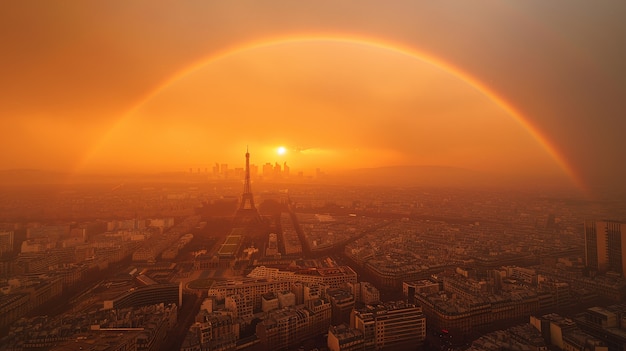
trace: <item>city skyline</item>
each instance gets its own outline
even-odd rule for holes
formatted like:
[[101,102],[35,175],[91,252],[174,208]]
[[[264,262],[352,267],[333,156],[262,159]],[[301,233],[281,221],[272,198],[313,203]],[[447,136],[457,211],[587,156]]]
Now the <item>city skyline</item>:
[[[105,188],[100,185],[78,186],[59,197],[55,191],[10,192],[4,197],[0,235],[0,283],[3,314],[0,320],[1,350],[34,343],[51,350],[98,345],[138,345],[149,339],[160,350],[196,350],[222,344],[226,350],[246,342],[245,350],[288,349],[297,347],[339,350],[367,348],[437,350],[486,350],[484,342],[502,344],[512,337],[520,344],[553,345],[563,350],[587,342],[609,351],[619,350],[625,339],[620,321],[626,313],[623,302],[626,291],[623,264],[623,221],[590,221],[583,218],[624,218],[624,202],[579,200],[537,193],[469,189],[338,186],[296,183],[289,185],[260,182],[257,192],[258,221],[238,221],[242,209],[254,210],[249,184],[242,189],[230,183],[190,181],[182,183],[138,183]],[[221,326],[220,332],[211,332],[214,321]],[[120,338],[105,337],[113,328]]]
[[317,1],[268,0],[157,2],[148,0],[120,1],[29,2],[10,0],[0,3],[0,128],[0,231],[0,351],[39,350],[131,350],[170,351],[245,350],[358,351],[373,350],[466,351],[519,350],[626,351],[626,160],[622,145],[626,122],[626,2],[546,1],[495,2],[481,0],[468,2],[399,0],[385,3],[373,0]]
[[0,142],[5,152],[0,160],[0,169],[37,169],[76,173],[117,173],[183,171],[191,167],[210,167],[213,160],[237,165],[243,145],[248,144],[260,160],[290,164],[293,170],[319,168],[330,171],[397,166],[449,167],[485,173],[490,179],[511,178],[532,183],[547,179],[554,183],[567,183],[592,194],[598,186],[622,191],[626,168],[620,147],[624,94],[623,45],[624,25],[620,17],[624,4],[551,3],[489,4],[429,4],[402,2],[383,7],[373,2],[299,5],[278,1],[267,4],[180,4],[172,7],[140,4],[74,4],[63,7],[54,2],[36,6],[18,3],[4,4],[3,20],[6,54],[2,56],[2,125],[9,133]]

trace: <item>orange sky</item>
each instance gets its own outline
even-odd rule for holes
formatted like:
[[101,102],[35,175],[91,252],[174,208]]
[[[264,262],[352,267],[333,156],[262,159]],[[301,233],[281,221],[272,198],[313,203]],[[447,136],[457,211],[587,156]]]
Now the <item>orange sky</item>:
[[[249,145],[256,163],[285,162],[297,169],[313,169],[362,168],[397,165],[428,165],[451,166],[502,173],[544,174],[555,171],[554,162],[528,131],[490,97],[453,73],[396,49],[371,45],[366,42],[302,39],[237,51],[206,62],[165,86],[122,118],[119,124],[103,137],[81,167],[85,169],[106,167],[122,164],[126,167],[156,171],[165,168],[180,169],[204,167],[219,161],[241,166],[244,145]],[[281,156],[275,150],[282,145],[289,151]]]
[[[210,167],[216,162],[242,166],[246,144],[250,146],[254,164],[287,161],[293,169],[333,169],[395,165],[443,165],[483,171],[493,174],[539,177],[564,177],[566,173],[559,160],[590,185],[618,184],[626,173],[620,145],[624,106],[619,97],[626,91],[622,58],[626,58],[623,24],[618,15],[623,4],[590,7],[580,4],[564,9],[537,2],[521,4],[419,4],[409,1],[383,6],[371,0],[329,4],[270,1],[262,6],[254,2],[155,5],[149,2],[66,3],[53,1],[35,5],[5,1],[0,16],[0,38],[4,44],[0,62],[0,118],[5,134],[1,140],[0,169],[28,168],[86,172],[184,171],[192,167]],[[423,53],[459,71],[453,72],[403,52],[373,44],[318,40],[294,41],[242,50],[247,43],[299,37],[374,38]],[[467,76],[491,90],[521,113],[515,117],[485,93],[467,81]],[[553,147],[549,151],[527,126],[535,128]],[[289,151],[283,156],[274,152],[281,144]]]

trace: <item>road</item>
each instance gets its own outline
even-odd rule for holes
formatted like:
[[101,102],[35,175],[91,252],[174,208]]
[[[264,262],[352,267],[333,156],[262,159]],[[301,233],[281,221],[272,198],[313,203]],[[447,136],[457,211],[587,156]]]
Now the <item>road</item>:
[[203,299],[195,294],[183,294],[183,302],[182,307],[178,312],[178,322],[173,330],[169,331],[164,342],[158,350],[162,351],[179,350],[191,325],[192,325],[199,310]]

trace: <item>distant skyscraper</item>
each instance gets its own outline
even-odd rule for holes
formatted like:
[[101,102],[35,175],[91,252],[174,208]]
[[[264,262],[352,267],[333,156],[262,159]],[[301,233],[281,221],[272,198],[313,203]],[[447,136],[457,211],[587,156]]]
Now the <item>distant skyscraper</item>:
[[271,179],[273,172],[273,166],[270,164],[272,163],[267,163],[262,167],[263,177],[266,179]]
[[0,255],[4,254],[6,252],[11,252],[13,251],[14,241],[14,232],[12,231],[8,231],[4,232],[0,232]]
[[277,162],[276,161],[274,168],[273,173],[274,171],[274,176],[276,179],[281,178],[281,175],[282,173],[280,164]]
[[290,174],[290,167],[286,164],[288,163],[284,162],[283,167],[283,173],[284,177],[288,178]]
[[586,266],[591,269],[601,273],[609,271],[617,272],[623,275],[626,273],[626,223],[614,221],[601,221],[589,220],[585,222],[585,258]]

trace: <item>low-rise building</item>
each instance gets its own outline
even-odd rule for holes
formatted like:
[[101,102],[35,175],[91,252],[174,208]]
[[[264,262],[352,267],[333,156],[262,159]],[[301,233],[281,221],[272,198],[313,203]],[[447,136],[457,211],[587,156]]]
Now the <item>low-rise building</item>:
[[362,331],[358,329],[352,328],[345,324],[341,324],[336,326],[332,325],[329,329],[328,333],[327,346],[330,351],[364,351],[364,336]]
[[316,300],[304,305],[299,305],[294,307],[290,307],[270,312],[265,319],[258,323],[256,327],[256,335],[260,339],[260,343],[264,349],[285,350],[296,346],[306,340],[326,332],[330,326],[331,308],[329,302],[322,300]]
[[426,336],[426,318],[419,306],[405,303],[401,301],[371,306],[366,306],[365,308],[353,310],[351,317],[351,327],[360,330],[364,336],[364,346],[365,350],[382,349],[392,350],[413,349],[424,341]]
[[248,275],[249,278],[263,279],[294,282],[315,283],[326,285],[330,287],[339,287],[347,283],[357,283],[357,275],[355,271],[348,266],[344,266],[325,268],[320,268],[316,267],[294,270],[281,270],[277,268],[273,268],[260,266],[253,269]]

